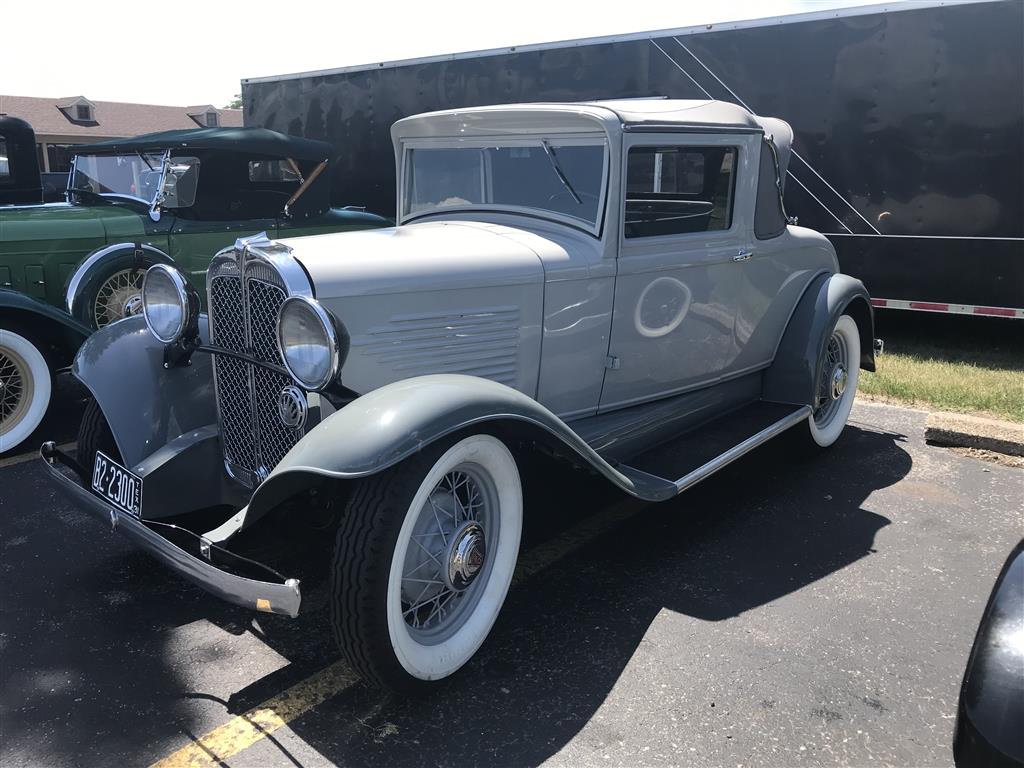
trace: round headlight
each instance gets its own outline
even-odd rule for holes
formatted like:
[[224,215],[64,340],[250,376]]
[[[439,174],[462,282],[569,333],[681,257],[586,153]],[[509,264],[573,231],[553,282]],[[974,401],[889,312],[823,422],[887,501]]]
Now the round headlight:
[[331,316],[319,303],[306,297],[295,296],[286,300],[280,310],[277,328],[278,347],[288,372],[301,386],[309,390],[318,390],[327,386],[337,374],[340,353],[337,335]]
[[174,268],[164,264],[156,264],[148,269],[143,282],[142,295],[144,316],[150,332],[160,341],[168,344],[176,342],[184,332],[189,311],[187,285],[183,276]]

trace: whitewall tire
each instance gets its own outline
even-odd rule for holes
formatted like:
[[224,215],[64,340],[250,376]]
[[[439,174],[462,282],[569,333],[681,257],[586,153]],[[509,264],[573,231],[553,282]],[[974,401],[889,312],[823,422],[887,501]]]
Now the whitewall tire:
[[25,440],[40,424],[47,410],[51,397],[52,386],[50,369],[43,354],[29,338],[6,328],[0,328],[0,453],[12,450]]
[[500,439],[488,434],[475,434],[445,445],[434,446],[382,474],[360,481],[349,500],[335,549],[332,619],[340,648],[352,665],[368,679],[396,691],[415,692],[458,671],[476,653],[493,627],[510,586],[518,555],[523,522],[522,486],[515,459]]
[[831,446],[840,436],[846,424],[854,402],[859,376],[861,349],[858,327],[850,315],[842,315],[838,320],[826,344],[819,371],[817,394],[813,412],[808,419],[810,436],[814,444],[823,448]]

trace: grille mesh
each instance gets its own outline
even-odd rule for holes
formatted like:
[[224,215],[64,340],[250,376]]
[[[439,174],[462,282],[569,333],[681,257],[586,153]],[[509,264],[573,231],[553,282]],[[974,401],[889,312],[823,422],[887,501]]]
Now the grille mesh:
[[[247,474],[253,483],[263,472],[271,470],[301,437],[304,431],[286,428],[278,417],[277,399],[281,390],[293,383],[289,377],[226,355],[216,355],[215,372],[225,458],[236,475]],[[275,338],[278,312],[287,295],[275,270],[263,262],[253,262],[245,267],[245,285],[237,271],[210,279],[210,307],[213,344],[264,362],[282,365]]]

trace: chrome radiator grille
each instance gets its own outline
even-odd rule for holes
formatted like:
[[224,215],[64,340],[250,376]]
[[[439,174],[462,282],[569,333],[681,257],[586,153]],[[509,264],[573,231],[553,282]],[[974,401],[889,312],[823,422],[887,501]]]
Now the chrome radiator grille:
[[[233,476],[252,487],[263,479],[304,434],[302,429],[291,429],[283,424],[278,415],[278,397],[281,390],[294,382],[288,376],[235,357],[219,353],[213,360],[223,448],[227,468]],[[211,268],[209,280],[209,299],[211,338],[212,344],[240,354],[249,359],[284,366],[275,343],[278,311],[288,295],[284,282],[273,267],[261,261],[251,261],[242,265],[222,260]]]

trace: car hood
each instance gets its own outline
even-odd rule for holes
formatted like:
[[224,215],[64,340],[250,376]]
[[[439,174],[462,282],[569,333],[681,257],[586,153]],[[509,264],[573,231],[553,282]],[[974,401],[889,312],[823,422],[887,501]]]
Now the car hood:
[[464,288],[539,283],[543,281],[543,268],[537,253],[525,244],[520,230],[499,225],[465,221],[446,221],[411,224],[395,227],[285,239],[279,241],[292,249],[292,254],[310,274],[317,299]]
[[5,208],[1,210],[4,218],[4,241],[47,241],[71,238],[83,240],[94,237],[99,243],[109,238],[141,236],[145,234],[145,227],[141,217],[136,212],[116,206],[84,206],[65,203],[51,203],[31,206]]

